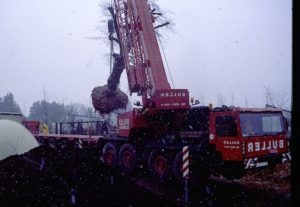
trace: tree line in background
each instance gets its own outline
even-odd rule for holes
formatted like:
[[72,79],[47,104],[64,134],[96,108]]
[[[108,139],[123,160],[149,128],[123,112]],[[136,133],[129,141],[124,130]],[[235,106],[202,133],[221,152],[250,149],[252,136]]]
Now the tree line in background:
[[[91,108],[79,103],[73,103],[65,105],[65,104],[54,102],[49,102],[44,100],[34,102],[30,108],[29,116],[24,118],[31,120],[37,120],[48,125],[57,122],[68,122],[77,121],[78,117],[82,117],[79,119],[84,119],[88,117],[94,117],[95,115],[94,110]],[[0,112],[22,113],[20,108],[14,99],[14,95],[10,92],[3,97],[0,97]]]
[[83,119],[87,117],[94,117],[95,115],[94,110],[91,108],[79,103],[77,103],[65,105],[61,103],[51,102],[52,103],[42,100],[44,101],[38,101],[34,102],[30,108],[30,113],[28,119],[31,120],[38,120],[43,123],[50,124],[54,123],[55,122],[59,123],[60,122],[72,122],[77,121],[76,117],[82,117],[79,119]]
[[[84,105],[79,103],[64,104],[55,102],[49,102],[45,100],[45,93],[44,95],[44,100],[34,102],[30,108],[30,113],[28,117],[24,117],[30,120],[37,120],[43,123],[50,124],[57,122],[68,122],[77,121],[80,116],[84,119],[86,119],[89,117],[95,117],[95,113],[93,108]],[[288,93],[283,92],[279,92],[275,93],[273,89],[269,86],[264,87],[262,96],[265,100],[266,105],[272,105],[284,109],[290,110],[291,99]],[[17,103],[14,99],[14,95],[10,92],[3,97],[0,97],[0,112],[6,112],[21,113],[21,109]],[[224,96],[220,92],[217,95],[217,106],[221,106],[227,104]],[[235,99],[233,93],[230,98],[231,100],[231,105],[235,106],[234,101]],[[204,105],[204,97],[200,95],[200,102]],[[248,101],[245,96],[245,107],[248,107]]]

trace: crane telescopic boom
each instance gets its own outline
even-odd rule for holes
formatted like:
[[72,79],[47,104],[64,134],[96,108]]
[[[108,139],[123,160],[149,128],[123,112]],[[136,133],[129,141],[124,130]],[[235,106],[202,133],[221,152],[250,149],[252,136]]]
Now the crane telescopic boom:
[[136,93],[142,96],[143,105],[146,106],[149,102],[154,103],[157,109],[166,109],[189,108],[188,91],[185,89],[171,89],[164,67],[155,32],[154,25],[155,19],[151,13],[151,9],[147,1],[148,0],[114,0],[114,7],[117,27],[119,34],[119,39],[123,54],[124,62],[127,74],[130,93]]

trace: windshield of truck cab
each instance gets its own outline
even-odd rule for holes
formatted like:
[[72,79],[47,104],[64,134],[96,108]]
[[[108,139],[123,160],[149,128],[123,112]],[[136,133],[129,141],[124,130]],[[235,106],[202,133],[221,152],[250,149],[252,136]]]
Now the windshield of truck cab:
[[241,113],[240,116],[240,122],[241,126],[242,134],[243,137],[254,136],[269,135],[273,135],[278,134],[284,132],[284,125],[282,117],[283,116],[279,113]]
[[229,137],[233,137],[237,135],[236,119],[232,116],[226,115],[224,116],[216,116],[216,132],[217,136]]

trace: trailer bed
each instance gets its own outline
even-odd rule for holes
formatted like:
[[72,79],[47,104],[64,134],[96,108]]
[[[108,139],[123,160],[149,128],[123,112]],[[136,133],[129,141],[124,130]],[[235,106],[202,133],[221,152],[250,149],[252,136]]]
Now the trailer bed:
[[61,140],[69,140],[67,141],[81,140],[82,142],[86,142],[89,144],[96,144],[99,138],[104,138],[104,136],[98,135],[87,135],[69,134],[44,134],[38,133],[40,134],[34,134],[35,138],[38,140],[42,139],[47,140],[52,139],[52,138],[58,141]]

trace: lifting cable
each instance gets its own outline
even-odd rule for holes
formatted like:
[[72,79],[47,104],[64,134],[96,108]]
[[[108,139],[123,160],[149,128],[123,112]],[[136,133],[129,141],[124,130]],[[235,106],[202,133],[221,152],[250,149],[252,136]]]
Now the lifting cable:
[[[110,40],[110,75],[112,73],[113,57],[114,49],[113,40]],[[111,0],[110,5],[112,8],[113,6],[113,0]]]
[[169,66],[165,53],[163,45],[159,36],[158,34],[157,37],[157,38],[160,44],[164,59],[165,59],[165,61],[168,71],[171,81],[173,88],[174,90],[175,86],[173,79],[172,74],[170,70]]
[[112,73],[112,69],[114,62],[113,58],[114,48],[113,40],[110,40],[110,75]]

